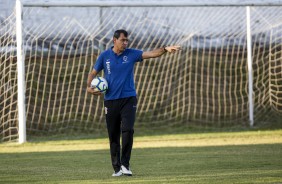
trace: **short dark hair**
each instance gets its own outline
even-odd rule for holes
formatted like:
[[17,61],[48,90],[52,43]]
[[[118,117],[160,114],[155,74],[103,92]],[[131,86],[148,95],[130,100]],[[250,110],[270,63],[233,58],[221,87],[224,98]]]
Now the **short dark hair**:
[[121,30],[117,30],[114,32],[114,36],[113,37],[118,39],[119,38],[121,33],[123,33],[126,38],[128,36],[128,32],[126,30],[120,29]]

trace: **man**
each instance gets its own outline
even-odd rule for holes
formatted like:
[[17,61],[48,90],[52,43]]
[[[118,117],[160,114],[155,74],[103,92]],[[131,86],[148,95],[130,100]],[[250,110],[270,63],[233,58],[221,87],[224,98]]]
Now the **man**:
[[[126,175],[131,176],[132,172],[129,167],[129,163],[130,159],[133,142],[134,125],[137,105],[136,91],[134,85],[134,79],[133,74],[135,63],[146,59],[158,57],[167,52],[172,53],[180,50],[180,46],[167,46],[150,51],[144,52],[140,50],[132,49],[127,48],[128,42],[128,33],[124,30],[116,30],[113,37],[114,46],[102,53],[98,58],[91,72],[88,76],[87,85],[87,91],[94,95],[99,95],[103,94],[90,87],[91,82],[101,70],[104,70],[105,79],[108,81],[108,90],[105,95],[104,100],[105,111],[107,128],[109,137],[111,158],[113,169],[114,167],[114,172],[112,176],[117,176]],[[122,134],[122,148],[120,151],[120,137]]]

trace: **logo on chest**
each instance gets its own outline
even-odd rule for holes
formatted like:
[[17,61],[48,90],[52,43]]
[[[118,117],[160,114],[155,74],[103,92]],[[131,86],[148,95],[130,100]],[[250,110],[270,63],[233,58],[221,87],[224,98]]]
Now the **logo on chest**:
[[127,56],[123,56],[123,62],[121,63],[127,63],[128,61],[128,57]]

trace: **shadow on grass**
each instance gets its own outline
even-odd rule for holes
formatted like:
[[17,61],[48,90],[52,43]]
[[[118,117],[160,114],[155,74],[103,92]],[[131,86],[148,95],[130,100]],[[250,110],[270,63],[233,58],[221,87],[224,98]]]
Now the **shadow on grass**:
[[275,183],[282,182],[282,178],[281,174],[282,168],[282,144],[267,144],[265,145],[223,146],[187,147],[157,148],[152,148],[134,149],[132,153],[131,166],[134,176],[129,178],[124,176],[117,178],[110,177],[113,171],[111,167],[109,150],[89,151],[91,150],[79,151],[45,152],[13,153],[0,153],[0,183],[147,183],[247,183]]

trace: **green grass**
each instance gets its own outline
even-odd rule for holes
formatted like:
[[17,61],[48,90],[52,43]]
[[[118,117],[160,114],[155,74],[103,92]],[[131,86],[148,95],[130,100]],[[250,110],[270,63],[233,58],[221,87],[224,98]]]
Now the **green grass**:
[[131,166],[134,176],[129,178],[124,176],[117,178],[110,177],[113,171],[111,167],[107,138],[83,138],[79,139],[70,137],[66,140],[52,139],[45,138],[40,141],[34,141],[21,145],[14,143],[6,143],[0,144],[0,183],[90,183],[142,183],[146,184],[173,183],[244,183],[282,183],[282,130],[270,130],[264,131],[222,132],[217,133],[213,132],[184,134],[168,134],[144,136],[136,136],[132,153]]

